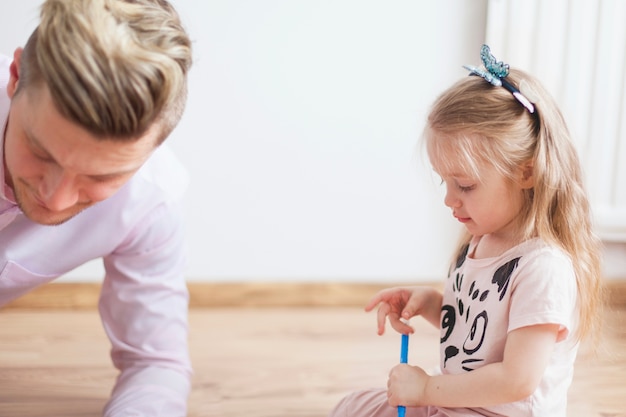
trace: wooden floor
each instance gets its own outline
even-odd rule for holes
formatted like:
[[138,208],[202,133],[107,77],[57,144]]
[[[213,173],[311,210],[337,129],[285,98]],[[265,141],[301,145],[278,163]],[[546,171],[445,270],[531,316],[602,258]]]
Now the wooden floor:
[[[196,370],[189,408],[189,417],[324,417],[343,395],[355,389],[385,385],[387,372],[399,358],[399,336],[390,332],[380,337],[375,334],[374,317],[358,308],[303,308],[193,309],[190,314],[191,334],[191,351]],[[0,311],[0,417],[99,417],[116,374],[108,359],[108,343],[95,310],[33,310],[12,309]],[[585,349],[581,352],[574,383],[570,391],[570,417],[626,417],[626,308],[607,313],[604,340],[595,358]],[[411,337],[409,362],[429,368],[437,364],[437,332],[419,320],[413,319],[418,331]]]

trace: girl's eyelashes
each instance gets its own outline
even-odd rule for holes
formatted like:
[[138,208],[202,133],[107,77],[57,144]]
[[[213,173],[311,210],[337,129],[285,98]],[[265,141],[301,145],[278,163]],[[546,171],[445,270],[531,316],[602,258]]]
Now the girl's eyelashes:
[[463,186],[459,184],[457,184],[457,186],[461,192],[465,192],[472,191],[475,187],[475,185]]
[[[455,187],[461,191],[462,192],[468,192],[473,190],[477,187],[476,186],[475,184],[471,184],[467,185],[459,183],[459,181],[457,180],[452,180],[454,183]],[[444,185],[446,184],[446,180],[442,178],[440,178],[440,185]]]

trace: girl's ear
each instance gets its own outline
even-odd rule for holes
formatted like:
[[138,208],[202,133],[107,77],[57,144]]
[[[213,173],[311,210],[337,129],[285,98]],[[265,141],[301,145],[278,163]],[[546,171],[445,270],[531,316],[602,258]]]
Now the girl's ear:
[[520,186],[524,189],[529,189],[534,187],[534,166],[532,161],[528,161],[520,166],[520,171],[519,182]]

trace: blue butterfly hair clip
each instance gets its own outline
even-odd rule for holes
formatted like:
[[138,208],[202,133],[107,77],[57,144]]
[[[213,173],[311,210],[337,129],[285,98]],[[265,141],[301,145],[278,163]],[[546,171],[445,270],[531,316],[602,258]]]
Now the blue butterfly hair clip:
[[463,67],[470,71],[470,75],[475,75],[483,78],[491,84],[498,87],[501,86],[511,92],[515,99],[519,101],[530,113],[534,113],[535,109],[533,104],[521,92],[505,79],[509,73],[509,65],[501,61],[497,61],[495,57],[491,54],[490,48],[486,45],[482,45],[480,53],[481,59],[485,69],[470,65],[464,65]]

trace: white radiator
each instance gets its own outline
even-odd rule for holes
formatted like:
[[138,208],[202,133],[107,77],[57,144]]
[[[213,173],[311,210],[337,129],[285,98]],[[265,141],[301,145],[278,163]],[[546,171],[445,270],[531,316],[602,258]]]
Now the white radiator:
[[488,0],[486,41],[497,59],[537,75],[560,104],[580,154],[593,209],[598,233],[606,242],[626,242],[626,0]]

